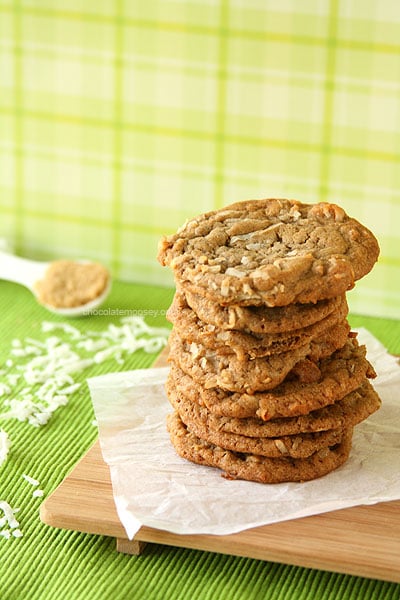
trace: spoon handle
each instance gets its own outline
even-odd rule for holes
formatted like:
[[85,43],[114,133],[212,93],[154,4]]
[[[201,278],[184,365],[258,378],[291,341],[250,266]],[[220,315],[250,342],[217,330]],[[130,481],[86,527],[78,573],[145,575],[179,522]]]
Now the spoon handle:
[[32,290],[35,282],[42,278],[49,263],[34,261],[12,255],[8,253],[0,251],[0,279],[3,279],[21,284]]

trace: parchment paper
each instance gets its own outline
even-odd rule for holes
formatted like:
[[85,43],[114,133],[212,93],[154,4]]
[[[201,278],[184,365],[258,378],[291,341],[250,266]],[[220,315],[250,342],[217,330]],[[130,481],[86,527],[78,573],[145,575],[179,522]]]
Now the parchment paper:
[[168,368],[159,368],[113,373],[89,379],[88,382],[99,429],[99,438],[104,460],[110,467],[114,498],[118,514],[129,538],[133,538],[138,529],[143,525],[180,534],[229,534],[260,525],[306,516],[361,504],[371,504],[400,498],[400,371],[398,360],[387,353],[384,347],[366,330],[359,330],[359,341],[367,345],[368,357],[379,375],[372,383],[383,401],[381,409],[355,428],[351,454],[347,463],[332,473],[311,482],[269,485],[222,478],[220,470],[193,464],[177,456],[170,442],[166,427],[166,415],[172,410],[165,395],[164,386]]

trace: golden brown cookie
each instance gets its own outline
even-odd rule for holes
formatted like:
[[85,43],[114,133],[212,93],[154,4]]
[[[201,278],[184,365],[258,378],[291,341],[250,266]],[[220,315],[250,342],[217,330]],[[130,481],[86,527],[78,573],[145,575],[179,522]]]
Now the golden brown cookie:
[[[295,436],[299,434],[318,432],[358,425],[381,407],[380,398],[369,381],[367,380],[358,388],[333,404],[297,417],[276,418],[269,421],[264,421],[259,418],[239,418],[215,415],[205,406],[192,401],[183,394],[178,392],[171,377],[168,381],[168,398],[173,407],[180,415],[184,423],[191,425],[196,422],[204,429],[250,437],[261,438],[277,438],[283,436]],[[191,429],[196,432],[195,426]]]
[[345,294],[315,303],[301,304],[296,303],[281,307],[269,307],[265,305],[255,306],[242,306],[236,305],[224,306],[216,303],[204,296],[192,293],[184,288],[181,282],[177,282],[177,292],[183,294],[188,304],[201,320],[206,323],[224,330],[241,330],[257,334],[272,334],[287,333],[310,326],[342,308],[344,304],[348,307]]
[[170,349],[169,360],[175,363],[195,381],[206,389],[217,388],[233,392],[246,392],[251,393],[262,390],[270,390],[282,382],[296,363],[306,357],[310,349],[308,344],[293,351],[245,361],[238,358],[234,352],[222,354],[198,344],[181,339],[177,333],[173,330],[169,338],[169,345]]
[[379,252],[379,246],[373,234],[356,220],[348,216],[342,208],[330,203],[304,204],[294,200],[274,199],[241,201],[219,210],[205,213],[188,221],[176,234],[163,238],[159,245],[158,258],[160,263],[171,267],[178,282],[182,282],[186,289],[209,298],[218,304],[284,306],[294,303],[307,303],[337,296],[352,288],[356,281],[368,273],[376,262]]
[[[167,318],[174,326],[180,337],[208,348],[216,349],[221,353],[231,354],[233,352],[242,360],[290,351],[316,340],[318,347],[322,342],[330,345],[325,348],[325,355],[328,355],[345,343],[349,329],[346,319],[348,312],[348,307],[345,299],[337,311],[331,313],[321,320],[305,328],[272,334],[257,334],[241,330],[225,330],[201,321],[193,310],[189,307],[183,294],[176,293],[172,304],[167,312]],[[330,330],[331,336],[324,335]],[[323,335],[323,342],[318,340]]]
[[191,418],[190,413],[179,411],[179,403],[175,406],[171,399],[172,404],[183,422],[191,432],[203,440],[226,449],[236,452],[241,452],[276,458],[284,456],[290,456],[294,458],[305,458],[321,449],[342,442],[343,429],[332,429],[320,432],[274,437],[252,437],[234,433],[230,433],[211,428],[203,422]]
[[[239,355],[225,346],[222,352],[218,349],[207,348],[202,345],[180,337],[176,330],[172,331],[169,339],[170,353],[170,360],[176,362],[182,370],[207,389],[218,387],[228,391],[252,393],[259,391],[271,390],[280,384],[294,367],[298,370],[300,380],[309,382],[314,381],[320,376],[319,368],[314,362],[331,355],[338,348],[343,347],[348,338],[349,328],[347,320],[339,325],[331,328],[316,339],[299,347],[289,351],[254,358],[245,354]],[[307,362],[302,361],[308,357],[312,359]],[[307,372],[305,377],[301,376],[303,371]]]
[[272,458],[249,453],[234,452],[202,440],[189,430],[176,412],[168,416],[167,423],[171,441],[176,451],[181,457],[198,464],[219,468],[224,472],[224,476],[229,479],[241,479],[263,483],[302,482],[318,478],[327,474],[342,465],[347,459],[351,450],[352,428],[345,430],[341,443],[328,447],[323,448],[306,458],[294,458],[290,457]]
[[296,379],[287,379],[273,389],[259,393],[231,392],[218,388],[207,389],[188,375],[180,368],[176,364],[172,363],[166,386],[169,395],[169,386],[173,385],[177,392],[192,401],[206,407],[214,415],[238,418],[257,417],[265,421],[286,417],[297,417],[337,402],[362,385],[366,378],[375,378],[375,372],[366,358],[366,351],[365,346],[359,346],[356,339],[350,338],[344,347],[336,352],[330,357],[319,361],[318,365],[320,372],[319,380],[311,383],[303,383]]

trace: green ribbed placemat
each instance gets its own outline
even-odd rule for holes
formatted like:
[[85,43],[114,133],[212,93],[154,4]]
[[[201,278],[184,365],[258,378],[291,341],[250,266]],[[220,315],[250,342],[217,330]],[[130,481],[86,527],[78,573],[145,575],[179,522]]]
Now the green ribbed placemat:
[[[22,478],[23,472],[37,479],[46,496],[55,488],[84,454],[96,437],[96,428],[92,425],[93,413],[89,394],[86,385],[72,396],[68,405],[58,410],[46,426],[39,428],[14,421],[0,421],[12,440],[10,456],[0,470],[0,499],[21,510],[17,514],[23,538],[0,539],[0,596],[2,600],[26,600],[66,599],[77,600],[173,599],[214,600],[220,598],[232,600],[262,599],[299,600],[334,600],[365,599],[394,600],[399,598],[400,586],[395,584],[243,558],[149,544],[142,555],[138,557],[116,553],[114,539],[55,529],[41,523],[39,517],[40,498],[32,498],[32,488]],[[112,293],[104,308],[107,314],[67,321],[83,331],[105,329],[110,322],[118,323],[121,316],[131,311],[147,313],[146,321],[150,325],[165,326],[165,312],[174,294],[171,289],[115,283]],[[15,285],[1,282],[0,310],[2,319],[1,332],[0,365],[7,359],[11,339],[29,337],[40,338],[42,321],[62,321],[38,306],[27,291]],[[367,326],[393,353],[400,353],[400,322],[384,319],[351,317],[353,326]],[[149,367],[156,357],[139,351],[129,357],[122,366],[111,360],[89,369],[79,379],[110,371]]]

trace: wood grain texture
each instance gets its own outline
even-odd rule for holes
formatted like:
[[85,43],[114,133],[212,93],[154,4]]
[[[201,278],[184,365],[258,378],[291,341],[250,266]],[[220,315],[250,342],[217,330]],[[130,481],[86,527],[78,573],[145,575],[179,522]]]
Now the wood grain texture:
[[[41,518],[43,522],[54,527],[110,536],[117,538],[117,549],[128,554],[137,554],[142,550],[141,542],[150,542],[248,557],[396,582],[400,582],[400,501],[364,506],[359,506],[308,517],[255,528],[227,536],[197,535],[179,535],[143,526],[137,534],[133,543],[129,541],[116,513],[109,471],[102,458],[100,447],[97,441],[61,484],[41,505]],[[160,366],[165,364],[165,350],[155,365]]]

